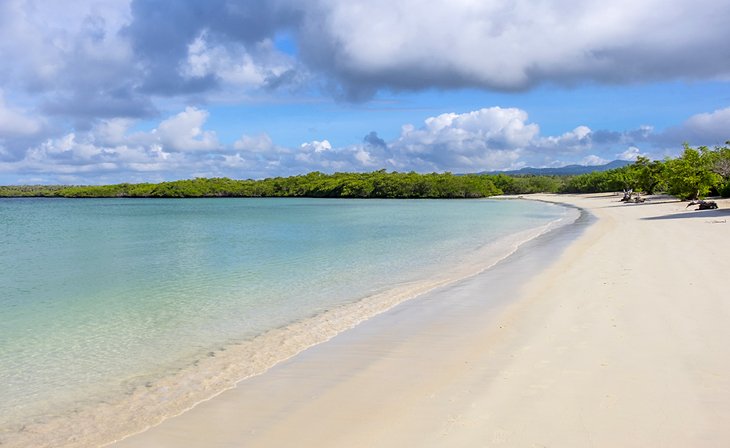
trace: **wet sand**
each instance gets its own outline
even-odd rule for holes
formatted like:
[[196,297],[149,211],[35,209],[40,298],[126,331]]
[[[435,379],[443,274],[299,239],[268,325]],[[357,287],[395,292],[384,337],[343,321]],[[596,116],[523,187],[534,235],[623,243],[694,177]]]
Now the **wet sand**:
[[560,196],[540,195],[534,198],[569,203],[590,211],[597,219],[578,236],[559,235],[529,244],[495,268],[400,305],[302,353],[160,425],[113,445],[119,447],[282,447],[294,446],[349,447],[453,446],[566,447],[726,446],[730,436],[730,299],[727,276],[730,271],[730,202],[723,201],[718,211],[692,211],[676,200],[657,198],[642,204],[620,204],[616,195]]

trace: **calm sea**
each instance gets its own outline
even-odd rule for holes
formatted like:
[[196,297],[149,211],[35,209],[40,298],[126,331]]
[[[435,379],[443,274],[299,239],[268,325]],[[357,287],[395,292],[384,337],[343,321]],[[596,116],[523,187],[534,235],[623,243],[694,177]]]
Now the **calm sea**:
[[[0,203],[0,440],[9,444],[29,428],[39,428],[46,438],[31,443],[52,446],[60,442],[53,439],[74,417],[81,428],[92,414],[102,431],[104,410],[121,422],[118,431],[135,430],[235,382],[239,377],[259,372],[282,358],[321,340],[313,333],[341,330],[383,308],[358,306],[367,298],[396,302],[441,282],[472,274],[512,250],[514,245],[545,231],[550,223],[569,220],[570,211],[558,206],[530,201],[467,200],[168,199],[166,199],[2,199]],[[198,393],[182,397],[174,391],[186,388]],[[327,325],[315,319],[328,314]],[[224,380],[213,378],[221,372],[228,375]],[[340,327],[337,319],[350,320]],[[246,371],[247,363],[257,367]]]

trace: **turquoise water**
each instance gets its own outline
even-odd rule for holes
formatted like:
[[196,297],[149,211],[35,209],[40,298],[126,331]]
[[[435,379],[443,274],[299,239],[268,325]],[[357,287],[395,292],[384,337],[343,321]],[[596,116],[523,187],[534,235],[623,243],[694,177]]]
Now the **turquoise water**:
[[96,400],[121,400],[143,378],[147,381],[174,371],[201,354],[249,339],[270,330],[434,274],[500,237],[555,221],[567,213],[563,207],[529,201],[455,200],[183,199],[179,200],[81,199],[0,199],[0,430],[63,415]]

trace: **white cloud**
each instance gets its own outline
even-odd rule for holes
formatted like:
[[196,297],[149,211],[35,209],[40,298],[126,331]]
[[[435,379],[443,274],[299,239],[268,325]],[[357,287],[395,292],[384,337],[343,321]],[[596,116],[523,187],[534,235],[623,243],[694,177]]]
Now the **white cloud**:
[[596,155],[590,155],[588,156],[583,158],[579,163],[579,164],[591,166],[603,165],[609,162],[609,160],[603,158]]
[[306,44],[318,63],[324,63],[355,90],[358,84],[416,88],[438,85],[444,87],[467,85],[509,90],[523,88],[546,81],[570,83],[575,80],[588,79],[611,82],[644,79],[665,79],[730,75],[730,34],[724,25],[730,15],[729,5],[714,0],[674,1],[670,9],[660,0],[646,0],[639,3],[629,0],[612,1],[588,0],[579,4],[550,0],[538,3],[528,0],[510,1],[433,0],[425,8],[420,0],[321,0],[307,10]]
[[189,78],[202,77],[210,75],[216,76],[226,84],[238,87],[253,88],[259,88],[264,86],[269,78],[279,76],[294,67],[294,61],[277,51],[272,42],[268,38],[251,47],[251,52],[246,46],[229,43],[225,45],[213,45],[209,42],[208,33],[204,32],[188,45],[188,52],[186,60],[180,69],[182,75]]
[[[304,7],[298,1],[250,2],[242,6],[226,2],[174,2],[169,4],[124,0],[76,0],[70,8],[66,3],[34,0],[5,0],[0,3],[0,60],[7,61],[0,76],[0,84],[49,93],[49,100],[78,99],[63,112],[71,115],[92,93],[110,101],[121,89],[130,89],[128,109],[118,104],[105,117],[150,115],[149,105],[134,96],[141,85],[157,93],[183,96],[193,91],[207,98],[222,86],[217,82],[177,82],[169,74],[200,80],[211,76],[222,83],[226,93],[285,84],[289,75],[300,80],[314,72],[355,94],[389,88],[418,90],[433,88],[473,87],[512,90],[547,83],[569,85],[589,81],[613,83],[675,79],[730,79],[730,5],[716,0],[675,0],[668,8],[665,1],[586,0],[578,4],[562,1],[432,0],[425,8],[421,0],[313,0]],[[282,32],[292,36],[297,50],[292,56],[278,50],[273,39]],[[160,26],[155,17],[164,12],[173,26]],[[312,73],[302,74],[304,64]]]
[[91,134],[97,144],[108,145],[118,145],[123,143],[129,141],[129,137],[128,132],[134,122],[133,120],[124,118],[116,118],[114,119],[102,120],[95,125]]
[[357,161],[361,163],[365,167],[371,167],[377,165],[377,161],[370,152],[363,148],[358,148],[355,152],[354,156]]
[[[648,127],[625,131],[593,130],[581,125],[560,135],[542,135],[523,109],[494,108],[432,116],[420,124],[406,126],[388,145],[326,147],[310,142],[299,148],[278,147],[269,136],[245,136],[231,144],[222,144],[214,130],[205,129],[208,112],[191,107],[161,122],[155,132],[132,132],[133,119],[155,117],[158,109],[169,110],[171,104],[204,104],[211,101],[268,100],[288,89],[310,82],[301,92],[311,100],[323,87],[361,99],[382,90],[395,92],[472,87],[513,91],[538,85],[565,86],[683,80],[730,80],[730,3],[713,0],[678,0],[673,2],[618,0],[611,2],[587,0],[579,4],[562,1],[432,0],[426,8],[420,0],[313,0],[305,5],[291,0],[234,4],[227,1],[158,3],[126,0],[78,0],[72,4],[39,0],[1,0],[0,5],[0,89],[12,93],[6,105],[0,95],[0,160],[16,162],[30,149],[54,142],[44,153],[80,160],[113,159],[157,160],[159,170],[178,159],[175,152],[217,155],[205,164],[245,164],[260,171],[301,170],[319,166],[346,169],[374,168],[464,171],[532,165],[548,166],[560,160],[576,161],[591,155],[602,158],[634,156],[624,150],[631,147],[650,155],[673,151],[678,141],[712,145],[730,139],[730,108],[699,114],[664,132]],[[173,27],[159,27],[158,16],[165,13]],[[295,163],[297,154],[308,162],[298,168]],[[62,143],[67,135],[74,135],[73,143]],[[154,156],[153,146],[168,158]]]
[[5,103],[2,91],[0,91],[0,138],[7,137],[27,136],[36,134],[41,130],[42,126],[41,121],[35,118],[31,118],[26,114],[19,110],[7,107]]
[[617,159],[620,160],[635,161],[638,157],[642,155],[640,149],[634,146],[631,146],[624,151],[616,155]]
[[75,0],[72,7],[63,2],[4,0],[0,5],[0,60],[13,62],[3,66],[6,84],[19,85],[38,91],[64,89],[79,81],[88,85],[91,78],[104,78],[108,85],[110,80],[130,73],[122,67],[133,67],[131,49],[119,32],[130,20],[129,1],[103,0]]
[[685,122],[685,126],[693,129],[710,133],[715,134],[719,131],[727,133],[730,128],[730,107],[727,108],[716,110],[710,113],[703,113],[694,115]]
[[223,160],[226,167],[238,169],[251,169],[255,168],[255,162],[247,159],[239,153],[229,154],[223,155]]
[[228,145],[220,144],[214,132],[203,130],[208,115],[207,111],[187,106],[183,111],[164,120],[150,132],[131,132],[134,122],[126,119],[103,120],[87,132],[71,133],[45,142],[29,150],[23,160],[4,166],[3,171],[15,170],[22,173],[53,173],[57,176],[78,173],[100,176],[115,172],[125,181],[145,173],[156,176],[188,177],[202,174],[238,177],[261,177],[298,174],[309,171],[367,171],[384,168],[391,170],[428,172],[432,171],[473,172],[534,166],[560,166],[560,156],[583,157],[585,163],[595,164],[604,163],[608,148],[601,149],[591,144],[591,130],[583,125],[559,136],[540,136],[538,124],[529,122],[527,113],[522,109],[493,107],[464,113],[448,113],[426,118],[421,127],[403,125],[400,136],[389,142],[377,145],[362,143],[344,147],[333,147],[329,140],[315,140],[301,144],[297,149],[277,146],[267,134],[252,136],[245,135]]
[[535,124],[527,123],[527,113],[521,109],[492,107],[461,114],[449,113],[426,119],[423,127],[419,128],[409,125],[403,127],[399,138],[389,145],[395,165],[403,168],[410,167],[422,169],[463,171],[472,170],[493,169],[498,165],[511,164],[539,133],[539,127]]
[[696,145],[712,145],[723,144],[730,139],[730,107],[722,109],[719,109],[709,113],[702,113],[691,116],[679,126],[673,127],[666,131],[667,136],[673,140],[681,139]]
[[159,138],[162,144],[168,149],[179,151],[209,151],[220,147],[215,131],[204,131],[202,127],[208,117],[208,112],[192,107],[187,107],[184,111],[170,118],[163,121],[154,132]]
[[549,148],[552,150],[556,150],[564,154],[580,152],[591,148],[592,144],[591,134],[592,130],[586,126],[579,126],[574,129],[559,136],[549,136],[539,139],[537,146],[544,148]]
[[[377,169],[426,172],[436,171],[471,172],[519,168],[525,166],[544,167],[578,163],[598,165],[614,159],[635,160],[638,155],[661,158],[669,148],[675,154],[681,150],[681,140],[665,146],[666,133],[655,133],[649,128],[619,132],[595,132],[585,126],[577,126],[572,130],[556,136],[541,135],[538,124],[530,122],[527,113],[522,109],[492,107],[464,113],[447,113],[426,118],[421,126],[404,125],[399,136],[390,141],[375,145],[366,142],[335,148],[328,139],[308,141],[297,147],[277,146],[268,134],[244,136],[229,144],[221,144],[213,131],[203,130],[209,113],[205,110],[188,107],[181,112],[161,121],[153,131],[133,131],[135,122],[127,119],[103,120],[87,131],[70,132],[29,147],[19,159],[0,144],[0,154],[9,162],[0,162],[0,172],[18,179],[47,179],[52,182],[83,178],[90,182],[113,182],[176,179],[201,175],[253,178],[300,174],[310,171],[371,171]],[[728,112],[724,110],[690,117],[681,127],[689,129],[721,129]],[[639,139],[643,144],[626,144],[632,139]]]
[[221,152],[222,148],[213,132],[201,130],[208,115],[207,111],[188,107],[182,112],[161,122],[157,128],[149,132],[129,133],[133,121],[120,119],[105,120],[86,132],[71,132],[56,138],[50,138],[37,145],[27,149],[22,159],[0,164],[0,172],[14,173],[18,175],[45,174],[57,180],[62,176],[83,174],[89,179],[108,179],[112,181],[128,181],[140,177],[141,172],[158,176],[188,176],[200,170],[213,174],[217,172],[206,156]]
[[248,151],[246,152],[263,153],[275,150],[275,147],[269,135],[265,134],[262,134],[257,136],[250,136],[244,135],[238,140],[233,143],[233,148],[237,150]]
[[327,140],[320,141],[314,140],[314,141],[302,144],[301,146],[302,152],[307,153],[312,152],[317,153],[321,153],[325,151],[331,151],[332,147],[331,143]]

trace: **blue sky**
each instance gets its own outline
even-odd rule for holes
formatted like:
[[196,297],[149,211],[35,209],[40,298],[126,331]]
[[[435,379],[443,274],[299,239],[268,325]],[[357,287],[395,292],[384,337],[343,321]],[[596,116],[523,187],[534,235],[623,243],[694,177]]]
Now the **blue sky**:
[[576,163],[596,164],[643,155],[658,159],[680,153],[683,141],[695,145],[721,145],[730,138],[730,6],[718,0],[672,1],[586,0],[582,2],[511,0],[383,0],[241,1],[79,0],[69,3],[46,0],[2,0],[0,12],[0,184],[55,183],[85,184],[170,180],[195,177],[259,178],[312,172],[395,170],[471,172]]

